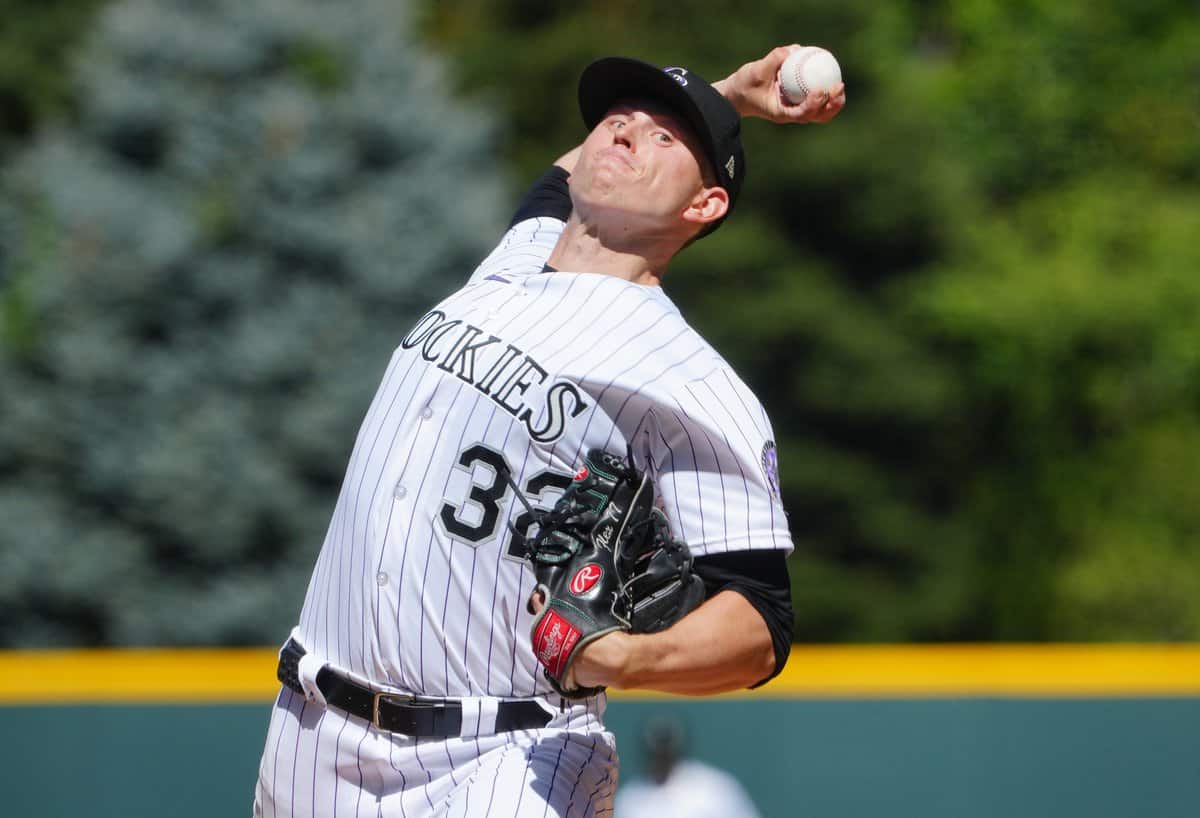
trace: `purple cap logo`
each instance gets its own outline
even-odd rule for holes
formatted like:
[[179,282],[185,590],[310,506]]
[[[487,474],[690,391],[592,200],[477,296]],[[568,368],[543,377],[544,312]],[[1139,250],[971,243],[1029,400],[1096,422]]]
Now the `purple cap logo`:
[[686,76],[687,72],[687,69],[678,67],[668,67],[663,70],[668,74],[678,83],[682,86],[688,86],[688,81]]

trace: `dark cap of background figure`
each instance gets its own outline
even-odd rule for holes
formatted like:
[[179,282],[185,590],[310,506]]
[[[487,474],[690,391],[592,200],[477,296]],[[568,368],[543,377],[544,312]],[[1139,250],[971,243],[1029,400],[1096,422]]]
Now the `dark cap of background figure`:
[[[581,75],[578,95],[583,120],[590,131],[598,124],[614,104],[627,99],[648,98],[659,102],[680,115],[689,123],[700,142],[720,185],[729,193],[729,206],[726,217],[732,210],[742,186],[746,171],[744,152],[740,136],[741,118],[731,104],[704,79],[684,68],[670,67],[664,69],[639,60],[621,57],[606,57],[591,63]],[[713,231],[725,217],[704,229],[702,235]]]
[[676,765],[685,753],[687,741],[685,725],[674,717],[657,717],[644,724],[641,736],[646,754],[646,770],[650,778],[660,785],[669,778]]

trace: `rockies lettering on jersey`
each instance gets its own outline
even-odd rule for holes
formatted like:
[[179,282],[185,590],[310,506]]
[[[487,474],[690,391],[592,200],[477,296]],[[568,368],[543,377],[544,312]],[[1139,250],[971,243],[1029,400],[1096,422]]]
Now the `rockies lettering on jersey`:
[[450,319],[445,312],[435,309],[423,316],[400,344],[403,350],[421,346],[421,358],[428,363],[437,363],[438,369],[452,373],[489,397],[508,413],[525,425],[531,439],[540,443],[550,443],[562,437],[568,420],[580,416],[589,407],[577,386],[566,380],[555,381],[545,392],[541,411],[536,416],[545,415],[545,422],[535,427],[535,411],[521,400],[531,385],[545,383],[548,371],[520,348],[506,342],[504,352],[490,350],[482,356],[486,372],[476,381],[476,361],[481,349],[504,342],[500,337],[490,334],[483,341],[484,330],[458,319]]

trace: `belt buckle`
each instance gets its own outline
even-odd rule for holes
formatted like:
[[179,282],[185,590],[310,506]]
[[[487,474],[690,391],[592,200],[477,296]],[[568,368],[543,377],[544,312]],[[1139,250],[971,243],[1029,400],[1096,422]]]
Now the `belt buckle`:
[[381,725],[379,720],[380,714],[380,704],[382,699],[394,700],[398,704],[405,704],[412,705],[415,701],[415,697],[410,695],[382,692],[377,692],[373,695],[372,712],[372,723],[375,728],[381,730],[392,732]]

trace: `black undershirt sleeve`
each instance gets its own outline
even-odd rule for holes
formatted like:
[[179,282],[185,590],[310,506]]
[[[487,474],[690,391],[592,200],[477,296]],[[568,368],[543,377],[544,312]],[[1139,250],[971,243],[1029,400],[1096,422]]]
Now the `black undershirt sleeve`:
[[773,678],[783,669],[790,651],[794,629],[790,581],[784,552],[773,549],[769,550],[736,551],[699,556],[694,559],[693,570],[704,582],[707,598],[723,590],[732,590],[742,595],[761,615],[770,633],[775,653],[775,671],[750,687],[758,687]]
[[565,169],[554,165],[534,183],[518,205],[516,212],[509,224],[509,228],[527,219],[539,217],[549,217],[565,222],[568,218],[572,208],[568,188],[569,173]]

